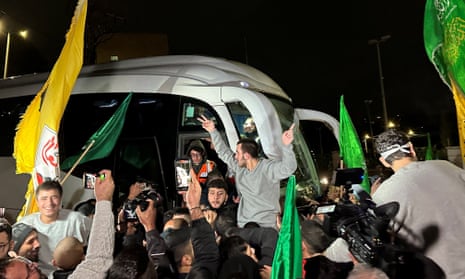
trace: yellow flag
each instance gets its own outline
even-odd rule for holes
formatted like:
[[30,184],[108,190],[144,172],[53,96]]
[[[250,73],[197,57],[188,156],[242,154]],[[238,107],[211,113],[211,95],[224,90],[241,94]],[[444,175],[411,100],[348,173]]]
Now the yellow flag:
[[31,177],[25,197],[26,203],[17,218],[38,211],[35,201],[35,189],[42,181],[59,179],[59,152],[57,135],[61,119],[73,87],[81,69],[83,61],[84,35],[87,7],[87,0],[79,0],[68,32],[66,36],[66,42],[46,82],[28,107],[17,128],[14,144],[14,157],[16,161],[16,173],[30,173]]
[[456,108],[457,120],[458,130],[462,160],[462,167],[465,166],[465,96],[464,94],[453,80],[452,79],[451,86],[453,95],[455,103]]

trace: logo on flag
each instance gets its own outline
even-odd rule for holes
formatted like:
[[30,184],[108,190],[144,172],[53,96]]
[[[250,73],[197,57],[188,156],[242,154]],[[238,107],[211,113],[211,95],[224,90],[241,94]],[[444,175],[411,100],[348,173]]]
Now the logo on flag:
[[34,171],[34,185],[38,185],[45,181],[54,180],[58,179],[59,160],[58,156],[59,152],[59,148],[58,144],[57,133],[52,129],[46,125],[45,125],[41,135],[36,156],[35,166]]

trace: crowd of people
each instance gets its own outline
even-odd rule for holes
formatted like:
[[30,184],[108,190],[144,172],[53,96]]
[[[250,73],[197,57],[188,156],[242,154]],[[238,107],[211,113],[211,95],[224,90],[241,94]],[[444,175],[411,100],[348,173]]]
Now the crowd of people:
[[[193,163],[190,175],[192,179],[186,192],[179,193],[183,198],[183,205],[169,210],[161,208],[156,196],[150,194],[150,185],[139,179],[131,185],[127,199],[114,208],[112,199],[115,188],[111,170],[100,170],[94,187],[95,199],[85,203],[87,210],[69,210],[61,208],[62,188],[58,182],[48,180],[36,188],[36,201],[40,212],[25,216],[12,225],[5,219],[0,219],[0,278],[204,278],[270,278],[276,245],[280,232],[279,216],[283,213],[280,204],[280,181],[292,175],[298,166],[292,148],[294,124],[282,133],[282,158],[273,160],[261,157],[256,139],[243,138],[238,141],[235,151],[228,149],[213,121],[202,116],[198,119],[209,133],[217,155],[234,174],[237,197],[233,197],[229,183],[216,168],[216,164],[207,159],[205,149],[196,141],[190,145],[187,152]],[[379,205],[394,201],[399,202],[399,212],[392,221],[391,233],[395,233],[397,244],[410,249],[421,261],[414,266],[407,266],[420,278],[465,278],[465,264],[461,261],[465,248],[460,236],[465,224],[460,215],[465,206],[465,170],[443,161],[416,162],[414,147],[402,132],[391,130],[378,136],[376,144],[381,163],[395,172],[392,176],[380,184],[372,185],[372,200]],[[414,278],[405,275],[384,272],[382,267],[360,262],[351,253],[351,244],[329,233],[327,227],[328,216],[324,214],[301,216],[300,224],[302,243],[302,278]],[[126,205],[145,191],[149,191],[144,205],[138,204],[128,216]]]

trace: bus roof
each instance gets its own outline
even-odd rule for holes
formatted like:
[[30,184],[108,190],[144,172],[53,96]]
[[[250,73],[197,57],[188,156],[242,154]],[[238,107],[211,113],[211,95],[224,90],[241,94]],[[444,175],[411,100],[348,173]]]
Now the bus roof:
[[[124,60],[109,63],[84,66],[80,73],[80,77],[102,76],[113,75],[156,75],[195,80],[198,83],[215,86],[225,86],[249,88],[262,92],[278,96],[290,100],[289,96],[283,91],[281,87],[268,76],[262,72],[248,65],[225,59],[205,56],[191,55],[168,55]],[[25,89],[24,93],[10,89],[20,86],[28,87],[44,83],[50,73],[42,73],[40,74],[30,74],[21,76],[11,77],[5,80],[0,80],[0,98],[26,94],[30,95],[30,91]]]

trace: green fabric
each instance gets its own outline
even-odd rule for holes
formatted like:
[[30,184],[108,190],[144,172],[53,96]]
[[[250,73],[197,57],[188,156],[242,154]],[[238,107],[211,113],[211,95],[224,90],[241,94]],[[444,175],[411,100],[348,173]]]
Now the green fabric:
[[295,176],[291,176],[288,181],[286,192],[284,207],[284,213],[272,265],[271,279],[280,279],[285,278],[287,279],[302,278],[302,256],[301,237],[299,215],[295,203],[296,180]]
[[427,133],[427,147],[425,153],[425,160],[432,160],[433,158],[433,154],[431,142],[430,135],[430,133]]
[[434,65],[444,81],[447,85],[451,86],[451,77],[460,85],[463,90],[465,83],[465,56],[463,35],[465,32],[465,2],[457,0],[441,1],[427,0],[425,7],[424,22],[424,42],[426,51],[429,58]]
[[364,177],[361,186],[367,193],[370,193],[370,185],[369,183],[367,169],[363,151],[358,135],[347,110],[344,103],[344,96],[342,95],[340,99],[340,140],[339,144],[340,150],[340,156],[343,161],[345,167],[350,168],[363,168],[364,172]]
[[[132,97],[132,93],[130,93],[111,117],[110,119],[93,134],[86,143],[82,150],[84,150],[93,142],[92,146],[79,163],[83,163],[89,161],[103,158],[109,155],[113,149],[118,139],[124,125],[127,109]],[[61,165],[61,169],[66,170],[71,168],[81,155],[80,153],[79,155],[69,156]]]

